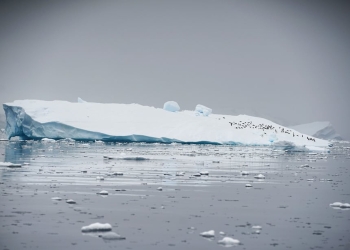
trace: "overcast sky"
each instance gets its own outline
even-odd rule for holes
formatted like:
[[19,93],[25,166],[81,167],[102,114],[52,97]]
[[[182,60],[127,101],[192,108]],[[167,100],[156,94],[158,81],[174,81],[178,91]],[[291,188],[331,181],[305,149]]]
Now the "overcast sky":
[[294,124],[329,120],[343,137],[350,139],[350,8],[346,1],[263,1],[195,0],[151,1],[6,1],[2,0],[0,6],[0,103],[21,99],[63,100],[76,101],[78,96],[90,102],[138,103],[161,108],[166,100],[176,100],[183,109],[193,109],[198,103],[211,107],[214,113],[234,114],[243,113],[278,119],[286,123]]

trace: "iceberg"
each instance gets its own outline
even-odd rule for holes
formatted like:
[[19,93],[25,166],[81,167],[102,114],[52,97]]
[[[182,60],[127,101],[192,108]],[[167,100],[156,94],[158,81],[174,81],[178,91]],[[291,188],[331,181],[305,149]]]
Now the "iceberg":
[[329,142],[321,139],[311,140],[306,139],[307,136],[262,118],[244,115],[235,116],[214,114],[207,116],[198,115],[193,111],[170,112],[161,108],[148,107],[137,104],[109,104],[85,102],[85,104],[60,101],[20,100],[3,104],[7,121],[6,134],[8,138],[18,136],[24,139],[61,139],[70,138],[76,140],[92,140],[128,142],[195,143],[202,143],[239,145],[273,145],[279,142],[290,142],[299,147],[309,146],[320,147],[327,147]]
[[342,137],[338,134],[336,132],[334,128],[330,122],[326,121],[324,122],[315,122],[293,126],[289,127],[299,132],[318,138],[328,140],[342,140]]
[[195,114],[199,116],[199,115],[203,116],[207,116],[211,114],[212,113],[212,109],[209,108],[203,105],[199,104],[197,106],[196,104],[195,113]]

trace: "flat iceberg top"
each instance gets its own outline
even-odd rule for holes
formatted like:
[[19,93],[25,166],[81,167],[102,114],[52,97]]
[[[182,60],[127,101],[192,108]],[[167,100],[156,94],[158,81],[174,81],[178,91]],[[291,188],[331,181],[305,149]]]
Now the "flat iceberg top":
[[148,107],[137,104],[123,104],[81,103],[74,103],[63,101],[20,100],[4,104],[8,126],[6,130],[9,137],[21,134],[29,138],[45,138],[102,139],[127,137],[132,141],[158,141],[154,138],[167,138],[167,142],[175,141],[180,142],[201,142],[225,144],[269,145],[281,141],[289,141],[297,145],[328,146],[328,141],[318,139],[314,141],[308,140],[305,135],[262,118],[243,115],[236,116],[212,114],[208,116],[199,116],[193,111],[170,112],[161,108]]

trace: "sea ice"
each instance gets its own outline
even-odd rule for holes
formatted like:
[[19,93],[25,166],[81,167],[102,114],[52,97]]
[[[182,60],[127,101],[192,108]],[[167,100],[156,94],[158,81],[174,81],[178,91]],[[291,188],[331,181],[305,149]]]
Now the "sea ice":
[[215,231],[214,230],[210,230],[208,231],[207,231],[200,233],[201,236],[209,238],[211,237],[215,237]]
[[350,204],[348,203],[334,202],[335,203],[330,204],[331,207],[340,208],[344,209],[346,208],[350,208]]
[[96,194],[103,195],[108,195],[108,191],[104,190],[101,191]]
[[60,201],[63,199],[59,197],[53,197],[50,199]]
[[112,230],[112,226],[110,224],[106,223],[104,224],[100,223],[96,222],[98,223],[94,223],[87,226],[83,226],[81,229],[82,232],[88,232],[105,231],[110,231]]
[[236,239],[234,239],[230,237],[224,237],[223,239],[218,241],[218,243],[223,245],[227,247],[233,246],[240,243],[240,241]]
[[259,179],[265,179],[265,176],[263,174],[259,174],[255,176],[254,177],[254,178]]
[[178,103],[174,101],[168,101],[164,103],[163,108],[163,109],[171,112],[175,112],[180,111],[180,107]]
[[4,167],[15,168],[20,168],[21,166],[21,164],[16,164],[9,162],[0,162],[0,167]]
[[106,232],[101,234],[98,236],[105,240],[125,240],[126,238],[114,232]]
[[71,204],[76,204],[76,202],[74,200],[70,199],[66,200],[66,203]]
[[250,184],[245,184],[245,187],[252,187],[252,185]]

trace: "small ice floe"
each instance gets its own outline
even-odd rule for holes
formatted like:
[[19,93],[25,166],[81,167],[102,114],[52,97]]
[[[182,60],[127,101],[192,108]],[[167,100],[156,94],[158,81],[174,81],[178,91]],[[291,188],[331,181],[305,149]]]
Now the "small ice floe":
[[99,234],[99,237],[105,240],[125,240],[126,238],[114,232],[107,232],[105,233]]
[[210,231],[206,231],[199,234],[203,237],[209,238],[214,237],[215,237],[215,231],[213,230],[208,230]]
[[9,162],[0,162],[0,167],[4,167],[15,168],[20,168],[22,167],[21,164],[16,164]]
[[60,201],[63,199],[59,197],[52,197],[51,199],[53,200]]
[[71,204],[76,204],[76,202],[72,199],[68,199],[67,201],[66,199],[66,203]]
[[103,195],[108,195],[108,191],[104,190],[101,191],[96,194]]
[[312,179],[307,179],[308,182],[313,182],[315,180],[311,178]]
[[223,239],[218,241],[218,243],[226,247],[230,247],[236,245],[240,243],[240,241],[236,239],[234,239],[230,237],[224,237]]
[[95,143],[98,144],[104,144],[104,142],[100,140],[95,140]]
[[132,151],[133,149],[132,148],[128,148],[128,149],[125,150],[127,151]]
[[180,172],[176,173],[176,176],[184,176],[186,174],[183,172]]
[[40,140],[42,141],[40,142],[55,142],[55,140],[53,139],[48,138],[44,138]]
[[198,177],[202,176],[201,175],[200,173],[196,173],[194,174],[193,175],[193,176]]
[[252,229],[257,230],[261,230],[262,228],[262,226],[258,225],[254,225],[256,226],[252,226]]
[[350,209],[350,204],[348,203],[335,202],[331,204],[330,205],[330,206],[336,209]]
[[241,171],[241,175],[249,175],[249,172],[247,171]]
[[104,177],[102,176],[98,176],[97,175],[96,180],[104,180]]
[[111,175],[120,176],[124,175],[123,174],[122,172],[115,172]]
[[244,186],[249,188],[253,186],[250,184],[244,184],[246,185]]
[[162,191],[164,189],[162,187],[158,187],[157,189],[158,191]]
[[122,160],[130,160],[139,161],[150,160],[150,158],[148,158],[141,156],[105,156],[107,155],[103,156],[103,158],[107,159]]
[[87,226],[83,226],[81,229],[82,232],[94,232],[103,231],[101,232],[106,231],[110,231],[112,230],[112,226],[110,224],[106,223],[104,224],[100,223],[96,222],[98,223],[94,223]]
[[265,176],[263,174],[259,174],[255,176],[254,177],[254,178],[259,179],[265,179]]
[[209,175],[209,172],[207,171],[202,171],[201,170],[200,175]]
[[225,235],[225,232],[220,231],[219,234],[221,235]]
[[212,161],[212,163],[220,163],[220,161]]
[[310,166],[307,164],[303,164],[305,165],[301,165],[301,168],[305,168]]

